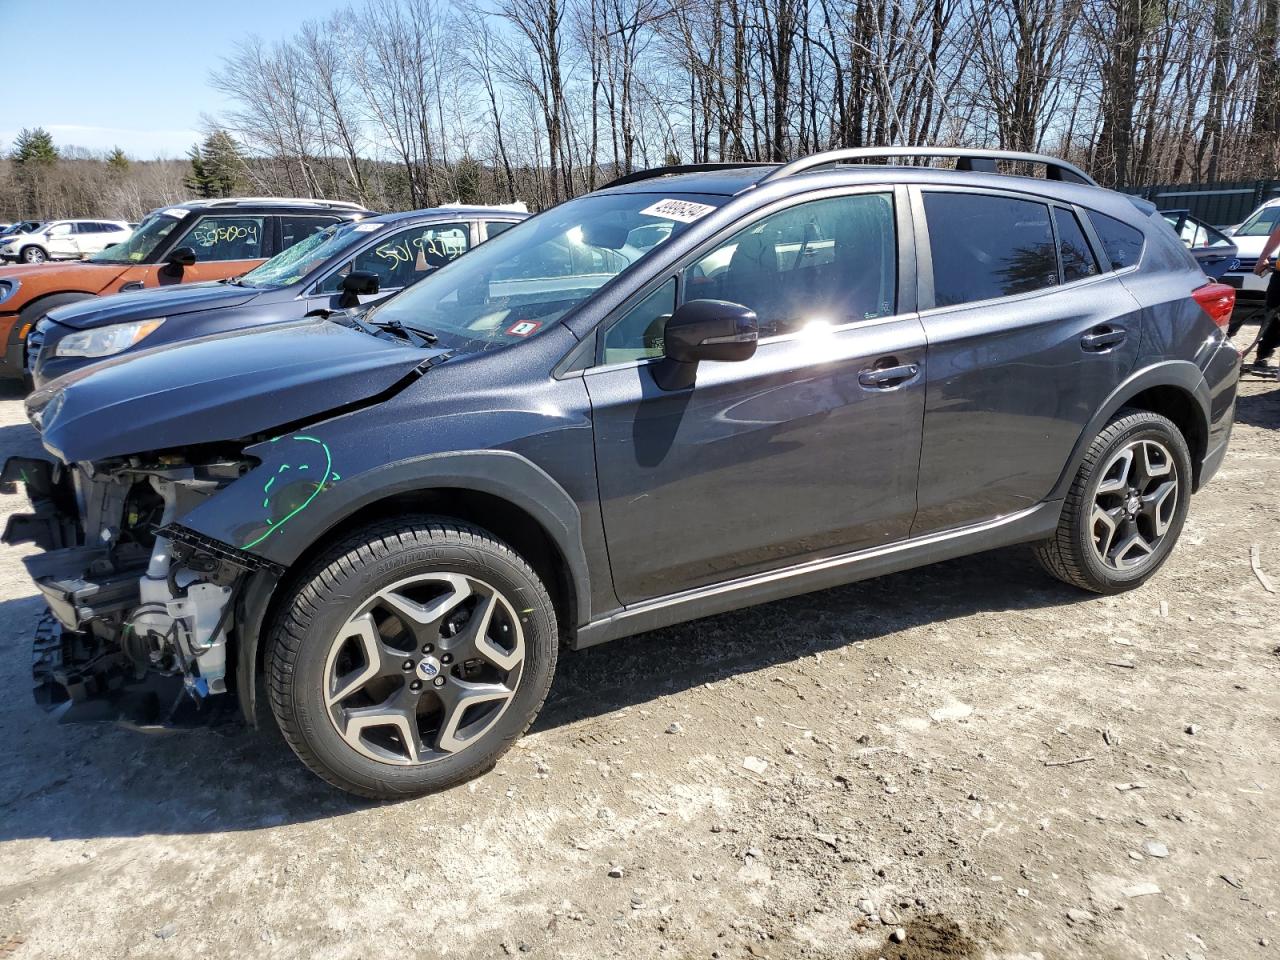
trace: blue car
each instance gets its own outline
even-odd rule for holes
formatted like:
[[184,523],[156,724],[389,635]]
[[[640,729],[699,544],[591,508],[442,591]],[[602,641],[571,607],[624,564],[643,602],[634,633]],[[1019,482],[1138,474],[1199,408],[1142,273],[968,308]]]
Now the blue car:
[[93,363],[177,342],[285,321],[372,302],[407,287],[478,244],[523,220],[528,214],[520,203],[509,207],[455,206],[384,215],[350,223],[336,224],[287,249],[246,274],[230,280],[151,289],[84,301],[51,311],[32,334],[33,378],[37,386]]

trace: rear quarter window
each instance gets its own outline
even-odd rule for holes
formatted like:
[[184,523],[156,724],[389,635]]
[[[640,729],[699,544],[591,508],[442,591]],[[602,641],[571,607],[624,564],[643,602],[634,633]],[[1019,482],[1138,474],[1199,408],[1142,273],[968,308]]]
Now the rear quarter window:
[[925,192],[923,197],[932,258],[935,306],[944,307],[1031,292],[1059,285],[1058,257],[1047,204],[1008,196],[946,192]]
[[1142,257],[1144,246],[1144,233],[1118,219],[1090,210],[1089,217],[1102,246],[1111,270],[1120,270],[1137,265]]

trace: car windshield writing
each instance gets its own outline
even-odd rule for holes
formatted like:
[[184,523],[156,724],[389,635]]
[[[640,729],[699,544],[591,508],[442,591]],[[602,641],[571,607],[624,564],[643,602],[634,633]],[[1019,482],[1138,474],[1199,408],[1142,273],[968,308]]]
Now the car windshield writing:
[[144,261],[172,231],[180,220],[161,213],[145,219],[125,242],[109,246],[89,259],[94,262],[119,263],[136,263]]
[[277,289],[295,283],[316,268],[347,248],[364,234],[356,231],[354,223],[331,226],[314,234],[277,255],[241,277],[241,284],[260,288]]
[[724,196],[623,194],[594,194],[567,202],[506,231],[373,309],[366,318],[373,323],[396,322],[438,335],[442,346],[471,353],[513,343],[545,331],[605,284],[725,201]]

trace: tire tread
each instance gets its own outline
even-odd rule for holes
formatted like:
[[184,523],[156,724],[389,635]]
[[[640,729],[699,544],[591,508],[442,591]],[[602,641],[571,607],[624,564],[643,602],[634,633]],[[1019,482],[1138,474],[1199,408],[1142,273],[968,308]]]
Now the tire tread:
[[[320,778],[340,789],[374,801],[422,794],[423,788],[390,780],[358,781],[338,775],[312,750],[303,731],[303,723],[290,692],[308,628],[324,598],[342,590],[340,581],[357,576],[360,568],[412,546],[454,545],[477,553],[477,559],[492,551],[520,569],[537,591],[538,598],[552,618],[552,638],[556,636],[553,606],[545,586],[527,562],[508,545],[477,526],[443,517],[422,516],[381,521],[357,531],[320,555],[299,577],[280,608],[266,652],[266,681],[271,708],[286,742],[303,763]],[[526,722],[506,737],[497,752],[480,755],[475,763],[429,789],[438,791],[468,780],[490,767],[529,728],[545,701],[554,672],[557,643],[548,645],[551,663]]]
[[1058,527],[1052,536],[1034,544],[1035,557],[1048,574],[1064,582],[1093,593],[1110,593],[1116,590],[1099,583],[1086,569],[1075,541],[1076,525],[1082,520],[1082,514],[1090,510],[1090,501],[1087,492],[1094,471],[1115,440],[1133,427],[1158,423],[1177,437],[1182,437],[1181,431],[1170,419],[1151,411],[1133,408],[1121,408],[1090,444],[1065,499]]

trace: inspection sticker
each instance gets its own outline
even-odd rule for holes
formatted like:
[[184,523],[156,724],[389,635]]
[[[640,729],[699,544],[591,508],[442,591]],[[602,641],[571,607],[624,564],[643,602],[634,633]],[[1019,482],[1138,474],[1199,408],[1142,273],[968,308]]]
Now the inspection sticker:
[[663,199],[639,212],[643,215],[648,215],[688,223],[693,222],[716,209],[714,206],[688,201],[676,199]]
[[188,215],[190,211],[184,208],[171,208],[161,211],[161,215],[177,219],[181,219]]
[[505,332],[508,336],[526,337],[531,335],[537,331],[541,326],[541,322],[529,320],[520,320],[508,328]]
[[357,223],[354,228],[356,232],[372,232],[376,231],[382,227],[383,223]]

